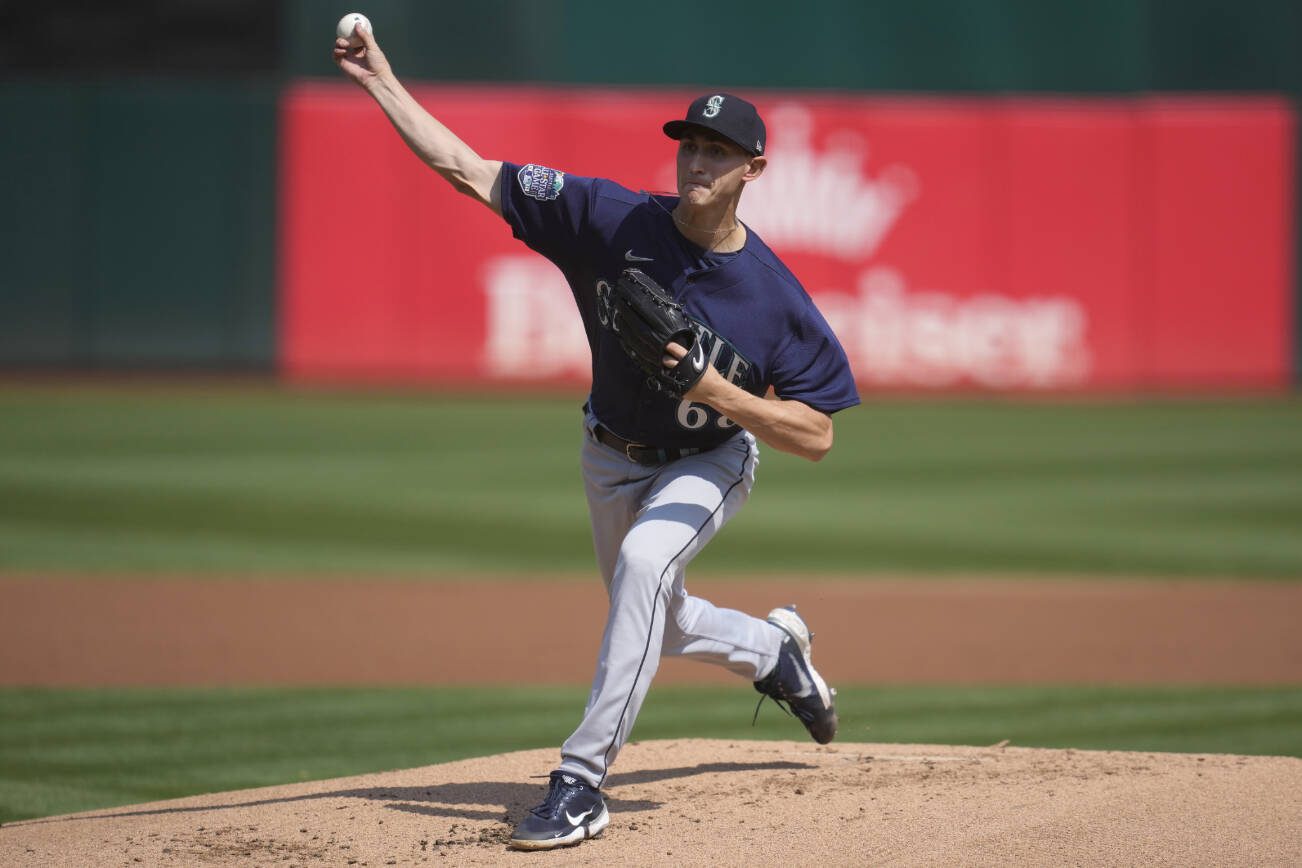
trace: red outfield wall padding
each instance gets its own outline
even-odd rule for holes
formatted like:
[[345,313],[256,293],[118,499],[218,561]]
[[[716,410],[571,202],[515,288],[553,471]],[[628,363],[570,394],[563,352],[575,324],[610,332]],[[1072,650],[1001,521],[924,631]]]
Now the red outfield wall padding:
[[[1286,102],[1269,98],[1092,100],[878,99],[782,93],[753,95],[768,123],[770,167],[742,198],[741,217],[784,257],[838,331],[863,388],[1261,387],[1285,385],[1290,377],[1294,118]],[[585,382],[590,367],[582,329],[559,271],[516,241],[500,218],[458,194],[411,155],[371,100],[352,85],[313,83],[290,87],[282,104],[281,369],[289,379]],[[659,131],[695,95],[687,92],[419,87],[413,93],[438,117],[485,157],[550,165],[571,173],[610,177],[635,189],[673,189],[674,144]]]

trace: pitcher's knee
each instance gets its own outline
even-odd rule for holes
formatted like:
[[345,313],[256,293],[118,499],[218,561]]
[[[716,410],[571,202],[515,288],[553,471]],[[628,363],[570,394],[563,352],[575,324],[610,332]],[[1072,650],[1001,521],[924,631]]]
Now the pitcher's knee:
[[659,580],[665,572],[672,555],[664,552],[657,547],[640,543],[634,540],[626,540],[621,548],[616,568],[616,576],[641,582],[646,581],[654,582]]

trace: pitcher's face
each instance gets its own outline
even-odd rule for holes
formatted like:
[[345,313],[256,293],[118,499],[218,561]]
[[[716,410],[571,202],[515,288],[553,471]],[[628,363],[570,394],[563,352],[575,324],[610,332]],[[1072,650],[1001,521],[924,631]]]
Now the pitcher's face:
[[738,196],[745,182],[758,175],[762,168],[764,158],[755,158],[730,141],[703,131],[687,131],[679,141],[677,156],[677,179],[679,195],[686,205],[700,207],[729,201]]

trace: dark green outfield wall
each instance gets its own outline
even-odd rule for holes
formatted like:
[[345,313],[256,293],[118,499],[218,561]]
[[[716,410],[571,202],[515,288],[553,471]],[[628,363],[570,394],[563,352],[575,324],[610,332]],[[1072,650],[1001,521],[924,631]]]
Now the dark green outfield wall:
[[[10,204],[0,219],[7,268],[0,270],[0,363],[89,367],[142,366],[270,367],[274,361],[275,98],[280,82],[294,76],[337,76],[328,58],[334,23],[346,9],[337,2],[285,0],[273,25],[250,21],[279,33],[279,75],[262,71],[256,84],[224,78],[195,79],[191,62],[184,78],[150,77],[80,83],[11,75],[0,86],[0,173]],[[413,79],[820,88],[881,91],[1130,93],[1148,90],[1273,91],[1302,96],[1302,3],[1297,0],[841,0],[622,3],[611,0],[480,0],[472,4],[431,3],[426,0],[368,0],[363,4],[401,76]],[[211,29],[215,40],[235,39],[229,27]],[[78,70],[90,63],[80,50]]]
[[[401,74],[429,79],[550,81],[571,83],[684,84],[954,92],[1007,91],[1127,92],[1151,89],[1302,90],[1302,3],[1297,0],[806,0],[718,0],[659,0],[650,4],[605,0],[487,0],[457,5],[416,0],[368,0],[365,10]],[[287,8],[285,69],[293,75],[331,75],[328,47],[340,5],[318,0],[293,0]]]
[[0,84],[0,114],[5,120],[0,142],[0,182],[9,206],[0,211],[6,263],[0,273],[0,364],[72,366],[77,368],[178,366],[267,368],[274,362],[275,113],[277,89],[274,85],[138,80],[107,83],[22,80]]

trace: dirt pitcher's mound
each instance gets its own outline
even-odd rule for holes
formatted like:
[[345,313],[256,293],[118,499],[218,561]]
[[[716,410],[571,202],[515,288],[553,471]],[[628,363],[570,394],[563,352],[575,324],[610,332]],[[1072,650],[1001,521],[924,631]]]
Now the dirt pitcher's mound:
[[511,826],[541,797],[556,751],[536,750],[361,777],[236,792],[16,823],[0,828],[0,864],[194,865],[311,864],[367,865],[456,864],[834,864],[1067,863],[1076,864],[1282,865],[1302,862],[1302,760],[1286,758],[899,745],[840,744],[822,748],[803,742],[650,741],[627,747],[606,786],[612,822],[603,837],[550,855],[518,853],[505,849]]

